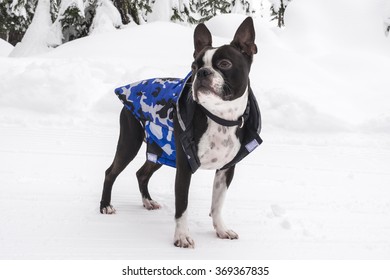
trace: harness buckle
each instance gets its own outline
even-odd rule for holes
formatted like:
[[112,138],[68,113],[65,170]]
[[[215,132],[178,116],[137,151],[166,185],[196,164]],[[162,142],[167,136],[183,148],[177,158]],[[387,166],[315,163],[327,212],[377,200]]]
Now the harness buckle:
[[240,129],[243,128],[245,120],[243,115],[242,117],[241,115],[241,123],[239,127]]

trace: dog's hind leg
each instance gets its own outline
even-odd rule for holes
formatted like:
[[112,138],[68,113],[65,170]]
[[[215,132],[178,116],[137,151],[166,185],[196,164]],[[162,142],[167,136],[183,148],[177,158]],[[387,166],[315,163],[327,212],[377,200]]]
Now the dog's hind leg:
[[148,188],[148,183],[150,179],[154,172],[158,170],[161,166],[161,164],[157,164],[150,161],[146,161],[142,167],[135,173],[137,177],[144,207],[149,210],[153,210],[161,208],[161,207],[157,202],[152,199],[149,193]]
[[124,108],[123,108],[120,115],[120,133],[116,153],[113,162],[110,167],[106,170],[102,198],[100,204],[100,212],[103,214],[114,214],[115,210],[111,204],[111,194],[113,185],[117,177],[135,157],[141,147],[144,137],[144,131],[140,123],[131,112]]

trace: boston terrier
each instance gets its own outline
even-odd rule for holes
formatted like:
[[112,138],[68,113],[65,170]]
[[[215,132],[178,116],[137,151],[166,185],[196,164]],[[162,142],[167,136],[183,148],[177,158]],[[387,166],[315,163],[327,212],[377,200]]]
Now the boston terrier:
[[[239,27],[231,43],[216,48],[212,46],[212,35],[204,24],[199,24],[194,30],[194,59],[191,73],[184,79],[150,79],[125,86],[117,89],[116,93],[124,105],[120,117],[120,132],[117,149],[113,163],[106,171],[100,209],[101,214],[112,214],[116,212],[111,203],[112,186],[116,178],[135,157],[144,140],[147,144],[147,161],[136,173],[144,207],[149,210],[159,209],[160,205],[150,197],[147,184],[153,173],[164,164],[176,167],[175,190],[175,215],[176,227],[174,237],[174,246],[193,249],[195,244],[190,235],[187,220],[187,211],[189,188],[192,175],[198,168],[216,170],[213,186],[211,212],[210,212],[217,237],[224,239],[238,239],[238,234],[225,225],[221,213],[226,192],[233,179],[235,165],[263,142],[260,137],[261,121],[258,105],[249,83],[249,74],[254,54],[258,53],[255,41],[255,32],[252,17],[247,17]],[[163,139],[172,140],[172,144],[160,144]],[[152,98],[158,98],[153,103]]]

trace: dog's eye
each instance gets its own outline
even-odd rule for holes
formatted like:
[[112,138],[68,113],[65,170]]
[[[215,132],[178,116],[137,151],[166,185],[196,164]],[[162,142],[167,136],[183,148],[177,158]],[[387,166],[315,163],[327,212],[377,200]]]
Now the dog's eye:
[[219,68],[223,70],[227,70],[231,68],[232,67],[232,63],[228,60],[226,59],[222,59],[224,60],[219,61],[217,65],[218,67]]
[[193,63],[192,63],[191,67],[193,72],[196,72],[198,68],[195,62]]

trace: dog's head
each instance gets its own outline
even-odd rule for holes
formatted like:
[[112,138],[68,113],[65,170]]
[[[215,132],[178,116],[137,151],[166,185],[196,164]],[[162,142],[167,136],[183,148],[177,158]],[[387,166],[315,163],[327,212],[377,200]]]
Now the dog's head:
[[193,81],[192,92],[194,100],[208,109],[212,109],[212,107],[225,103],[224,101],[232,101],[241,97],[247,90],[249,78],[248,77],[253,57],[257,52],[257,47],[255,43],[255,32],[252,18],[248,16],[239,27],[236,32],[232,42],[228,45],[224,45],[217,48],[212,47],[212,37],[210,32],[204,24],[199,24],[194,31],[194,61],[192,65],[193,77]]

